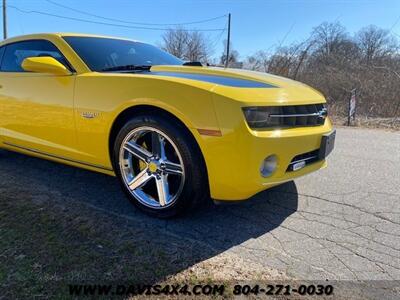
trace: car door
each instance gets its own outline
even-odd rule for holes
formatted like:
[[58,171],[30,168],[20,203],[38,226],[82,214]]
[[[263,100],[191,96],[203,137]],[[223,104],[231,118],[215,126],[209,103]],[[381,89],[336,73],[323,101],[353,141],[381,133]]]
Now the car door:
[[26,57],[45,56],[51,56],[70,68],[68,62],[54,44],[46,40],[26,40],[5,45],[0,70],[0,126],[3,143],[9,146],[22,148],[26,150],[63,157],[73,157],[76,153],[76,145],[73,100],[75,78],[74,74],[68,76],[29,72],[25,72],[20,65]]

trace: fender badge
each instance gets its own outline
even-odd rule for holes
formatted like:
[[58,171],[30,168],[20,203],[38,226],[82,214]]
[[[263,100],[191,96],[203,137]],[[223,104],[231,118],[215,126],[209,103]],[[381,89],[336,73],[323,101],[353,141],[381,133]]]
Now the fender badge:
[[81,116],[84,118],[88,119],[92,119],[97,117],[101,114],[97,112],[81,112]]

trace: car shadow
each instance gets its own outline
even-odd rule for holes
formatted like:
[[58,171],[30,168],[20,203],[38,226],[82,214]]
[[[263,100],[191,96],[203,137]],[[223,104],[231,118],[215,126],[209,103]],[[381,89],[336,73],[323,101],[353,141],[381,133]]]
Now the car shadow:
[[[258,194],[247,201],[230,204],[215,205],[210,202],[202,208],[183,217],[167,220],[154,219],[143,214],[130,204],[124,195],[116,178],[6,151],[0,151],[0,190],[7,194],[11,182],[15,189],[28,189],[33,194],[47,193],[51,201],[63,201],[68,206],[68,199],[82,203],[98,213],[109,215],[124,226],[120,231],[140,227],[143,235],[154,236],[154,231],[159,231],[165,241],[173,240],[173,246],[169,245],[168,242],[150,241],[148,247],[161,247],[168,254],[172,250],[168,248],[174,246],[174,260],[167,256],[163,258],[168,267],[144,277],[157,282],[170,275],[176,274],[197,263],[204,261],[252,239],[256,239],[269,233],[298,209],[298,195],[296,186],[294,182],[289,182]],[[187,244],[191,244],[191,254],[186,253]],[[131,236],[132,241],[137,237]]]

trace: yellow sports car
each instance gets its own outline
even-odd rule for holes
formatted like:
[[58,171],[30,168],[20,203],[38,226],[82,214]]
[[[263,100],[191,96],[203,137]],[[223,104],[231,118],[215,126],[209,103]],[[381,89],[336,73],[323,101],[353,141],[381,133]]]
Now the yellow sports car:
[[295,81],[259,72],[203,66],[195,62],[185,62],[149,44],[126,39],[76,34],[35,34],[4,40],[0,45],[0,147],[111,175],[118,177],[129,199],[143,211],[158,217],[169,217],[187,210],[209,198],[232,201],[246,199],[263,190],[325,167],[327,156],[333,148],[335,135],[327,115],[324,97],[312,88]]

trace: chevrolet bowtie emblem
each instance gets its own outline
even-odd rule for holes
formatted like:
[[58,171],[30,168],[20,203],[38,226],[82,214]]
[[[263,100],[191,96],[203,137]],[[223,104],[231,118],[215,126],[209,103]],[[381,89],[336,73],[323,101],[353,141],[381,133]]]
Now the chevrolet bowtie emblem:
[[319,117],[322,118],[326,118],[327,116],[327,110],[328,109],[324,108],[322,110],[318,112]]

